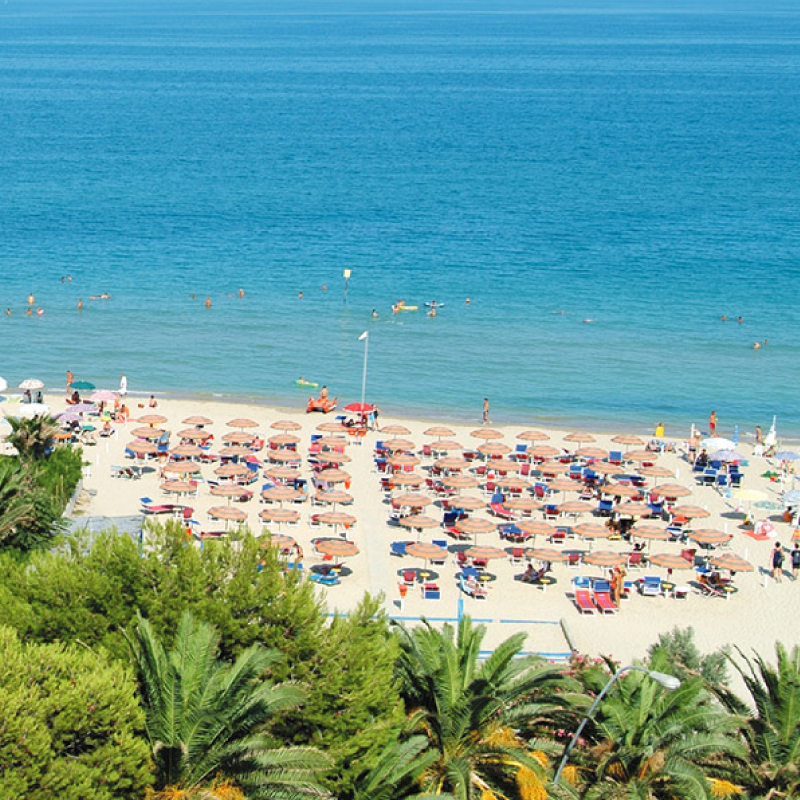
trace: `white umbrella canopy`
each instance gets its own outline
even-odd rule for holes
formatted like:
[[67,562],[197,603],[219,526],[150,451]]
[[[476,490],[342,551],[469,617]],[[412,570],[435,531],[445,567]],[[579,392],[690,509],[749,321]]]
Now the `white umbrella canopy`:
[[26,404],[22,404],[15,409],[15,413],[14,415],[20,418],[30,418],[41,415],[50,415],[50,408],[48,405],[41,403],[28,403]]
[[8,388],[8,384],[5,378],[1,377],[0,378],[0,392],[4,391]]
[[28,378],[19,383],[19,388],[25,390],[35,390],[44,388],[44,384],[41,380],[33,378]]
[[708,452],[714,452],[722,450],[736,450],[737,444],[731,440],[723,437],[712,437],[702,440],[699,445]]

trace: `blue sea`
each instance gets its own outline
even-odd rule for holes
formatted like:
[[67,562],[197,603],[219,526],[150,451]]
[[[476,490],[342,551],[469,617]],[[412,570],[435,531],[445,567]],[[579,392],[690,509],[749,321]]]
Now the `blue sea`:
[[[257,398],[286,405],[303,405],[308,392],[293,385],[298,376],[325,384],[344,401],[359,399],[368,330],[367,398],[392,412],[476,420],[488,395],[494,420],[625,429],[665,423],[683,431],[716,409],[722,431],[768,427],[776,413],[779,433],[799,435],[800,302],[800,6],[795,2],[513,2],[478,0],[182,3],[4,0],[0,12],[0,372],[12,386],[29,376],[62,388],[66,369],[100,386],[116,387],[121,371],[138,391]],[[392,314],[392,304],[401,299],[420,310]],[[30,292],[43,315],[24,313]],[[439,302],[437,317],[426,316],[424,303]]]

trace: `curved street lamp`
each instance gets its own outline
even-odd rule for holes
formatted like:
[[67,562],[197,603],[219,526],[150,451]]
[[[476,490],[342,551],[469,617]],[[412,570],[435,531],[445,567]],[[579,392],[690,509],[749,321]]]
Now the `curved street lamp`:
[[628,671],[638,671],[646,674],[660,685],[669,691],[673,691],[680,687],[681,681],[676,677],[635,665],[628,665],[618,670],[609,680],[598,695],[581,721],[575,733],[565,749],[552,785],[557,786],[570,754],[578,740],[583,729],[605,696],[619,678]]

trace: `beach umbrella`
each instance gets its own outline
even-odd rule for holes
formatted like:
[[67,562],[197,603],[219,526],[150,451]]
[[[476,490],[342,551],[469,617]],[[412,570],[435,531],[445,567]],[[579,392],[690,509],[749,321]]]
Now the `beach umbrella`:
[[602,523],[594,522],[586,522],[573,526],[572,531],[583,538],[593,539],[602,538],[607,538],[611,535],[612,530]]
[[348,540],[329,538],[322,538],[315,541],[314,546],[316,551],[324,555],[328,555],[338,559],[357,555],[360,551],[354,542]]
[[281,433],[270,437],[267,444],[279,447],[286,447],[295,445],[300,442],[300,438],[294,434],[288,433]]
[[296,451],[287,450],[270,450],[265,454],[270,462],[285,464],[294,463],[298,464],[302,462],[302,455]]
[[320,523],[331,526],[335,528],[340,526],[348,528],[355,524],[357,520],[355,516],[341,511],[327,511],[315,516],[316,520]]
[[566,477],[556,477],[549,482],[548,485],[550,489],[564,492],[567,491],[582,491],[584,487],[583,484],[576,480]]
[[131,435],[137,438],[144,439],[158,439],[166,432],[161,429],[151,427],[141,426],[130,431]]
[[199,428],[187,428],[178,432],[177,436],[188,441],[205,441],[209,436],[209,432]]
[[89,413],[97,411],[97,406],[91,403],[80,403],[74,405],[70,407],[70,412],[81,414],[85,413]]
[[[114,402],[117,398],[117,393],[106,389],[97,391],[92,394],[90,399],[94,402],[98,403],[105,402],[105,403]],[[75,388],[76,384],[73,384],[73,388]]]
[[569,554],[565,551],[552,548],[541,547],[539,548],[530,548],[525,550],[525,556],[533,559],[555,563],[562,562],[566,560]]
[[167,422],[167,418],[165,416],[157,414],[146,414],[138,418],[138,422],[142,424],[154,427]]
[[592,434],[585,432],[575,431],[567,434],[562,438],[566,442],[582,444],[591,443],[595,443],[596,439]]
[[709,461],[715,461],[728,463],[741,461],[744,457],[741,453],[735,450],[725,449],[723,450],[719,450],[713,453],[708,456]]
[[594,504],[584,501],[578,500],[569,500],[557,506],[559,512],[569,514],[581,514],[590,512],[594,510],[595,506]]
[[353,502],[353,496],[343,490],[329,489],[330,490],[319,491],[316,493],[314,498],[315,502],[335,505],[338,504],[348,504]]
[[213,424],[213,420],[205,416],[199,415],[192,415],[182,420],[182,424],[194,427],[200,427]]
[[264,509],[258,514],[263,523],[286,524],[297,522],[300,518],[299,512],[296,509],[279,507],[277,508],[270,508]]
[[628,555],[621,553],[605,550],[601,551],[597,551],[584,555],[583,560],[586,563],[603,568],[607,569],[627,563]]
[[782,497],[784,503],[788,505],[795,505],[800,503],[800,490],[791,490],[784,493]]
[[453,440],[442,439],[438,441],[430,446],[433,452],[451,452],[463,450],[464,448],[462,444]]
[[251,470],[244,464],[238,463],[227,463],[216,468],[213,472],[217,475],[224,478],[232,478],[249,476],[251,474]]
[[402,527],[419,530],[436,528],[440,527],[440,522],[428,516],[421,514],[413,514],[411,515],[402,517],[397,521]]
[[341,433],[345,432],[349,429],[340,422],[329,422],[331,421],[321,423],[316,426],[316,430],[329,433]]
[[494,546],[486,545],[479,546],[473,545],[466,550],[465,554],[468,558],[482,560],[487,560],[505,557],[507,553],[502,549]]
[[647,516],[651,514],[651,509],[647,504],[628,501],[617,505],[614,510],[619,514],[633,517],[638,516]]
[[495,441],[491,441],[483,444],[478,447],[478,450],[482,455],[491,457],[496,456],[501,456],[506,455],[511,452],[511,447],[501,442]]
[[588,446],[590,447],[583,447],[575,451],[576,455],[589,460],[599,460],[607,458],[609,456],[609,452],[603,448]]
[[715,546],[729,542],[732,536],[720,530],[707,528],[709,529],[699,529],[688,532],[687,537],[702,545]]
[[388,460],[388,463],[394,468],[403,468],[416,466],[420,463],[420,459],[414,455],[403,453],[392,455]]
[[629,498],[637,496],[641,494],[641,489],[630,484],[608,483],[599,487],[602,494],[611,495],[617,497],[625,497]]
[[50,408],[47,404],[41,403],[24,403],[17,407],[12,415],[19,418],[32,418],[38,416],[50,414]]
[[492,479],[497,487],[510,492],[520,492],[525,489],[530,487],[529,482],[525,479],[518,476],[511,475],[499,474]]
[[694,565],[688,560],[679,554],[665,553],[659,553],[648,556],[648,563],[653,565],[671,570],[693,569]]
[[150,441],[137,440],[131,442],[126,445],[126,449],[132,451],[139,457],[155,454],[157,451],[157,446]]
[[223,483],[219,484],[213,485],[210,488],[210,492],[212,496],[226,497],[230,499],[237,497],[241,497],[243,498],[247,496],[247,490],[241,486],[233,483]]
[[216,506],[209,509],[207,513],[210,518],[216,520],[223,520],[227,529],[229,522],[242,522],[247,518],[247,514],[244,510],[228,505],[226,506]]
[[754,567],[751,563],[735,553],[726,553],[714,557],[710,560],[713,565],[719,569],[725,569],[734,572],[750,572],[754,571]]
[[457,495],[448,499],[447,503],[449,508],[465,511],[472,511],[485,508],[487,504],[486,500],[476,497],[468,495]]
[[794,451],[782,450],[784,451],[778,451],[774,456],[775,459],[782,461],[794,461],[800,459],[800,454]]
[[421,493],[405,493],[400,495],[392,497],[391,502],[394,507],[399,507],[422,508],[433,503],[433,499]]
[[348,441],[345,437],[333,435],[328,435],[321,438],[316,442],[320,447],[333,448],[343,448],[347,446]]
[[358,402],[353,402],[344,407],[344,411],[351,414],[363,414],[365,415],[375,413],[376,408],[373,404]]
[[298,422],[291,420],[279,420],[272,423],[269,428],[286,432],[291,431],[298,431],[302,429],[302,427]]
[[197,484],[186,480],[166,480],[161,485],[161,490],[168,493],[183,494],[187,494],[194,493],[197,488]]
[[1,377],[0,378],[0,392],[4,391],[8,388],[8,384],[5,378]]
[[737,443],[729,439],[721,437],[711,437],[705,439],[700,442],[700,446],[708,452],[714,452],[720,450],[736,450]]
[[611,439],[612,442],[628,446],[636,446],[640,447],[644,445],[644,441],[638,436],[630,434],[618,434]]
[[265,501],[274,502],[294,501],[305,497],[304,493],[295,488],[281,485],[267,488],[261,491],[261,496]]
[[449,428],[444,426],[434,426],[427,429],[422,433],[427,436],[432,436],[440,438],[450,437],[455,436],[455,432]]
[[562,451],[550,445],[534,445],[527,450],[528,454],[535,458],[541,458],[545,459],[554,457],[560,454]]
[[351,475],[344,470],[332,467],[324,469],[317,473],[318,480],[328,483],[349,483],[352,479]]
[[221,436],[223,442],[235,444],[251,444],[255,438],[255,434],[242,431],[235,431]]
[[393,474],[390,479],[389,479],[394,486],[418,486],[424,482],[424,476],[414,473],[401,472]]
[[653,488],[653,493],[671,499],[689,496],[693,491],[689,488],[678,484],[666,483],[657,486]]
[[414,557],[418,557],[424,559],[426,563],[432,558],[443,558],[448,551],[440,545],[424,542],[412,542],[406,546],[406,553]]
[[654,465],[642,467],[638,471],[640,475],[648,477],[663,478],[671,478],[675,475],[674,471],[667,468],[661,465],[654,464]]
[[535,498],[528,496],[516,496],[504,500],[503,504],[506,509],[514,511],[529,513],[542,507],[542,502]]
[[570,468],[569,464],[551,461],[546,461],[537,465],[536,469],[543,475],[548,476],[553,476],[568,473]]
[[380,428],[380,433],[385,435],[400,436],[405,436],[410,435],[411,431],[405,426],[398,424],[391,424]]
[[19,384],[19,388],[25,390],[36,390],[44,388],[44,384],[41,380],[33,378],[29,378],[24,380]]
[[480,428],[482,429],[477,429],[470,432],[470,436],[487,440],[494,440],[501,439],[505,436],[501,431],[490,428]]
[[622,466],[610,464],[605,462],[596,462],[591,465],[590,469],[597,474],[606,476],[623,473],[625,470]]
[[445,488],[457,490],[473,488],[479,485],[479,480],[474,476],[461,473],[457,474],[445,476],[441,479],[441,483]]
[[184,475],[188,474],[192,474],[200,471],[200,465],[194,462],[188,461],[180,461],[176,462],[169,462],[163,466],[163,471],[165,472]]
[[180,444],[170,450],[169,457],[186,458],[194,458],[202,455],[203,451],[201,448],[193,444]]
[[288,535],[271,533],[264,537],[260,543],[262,547],[274,547],[283,550],[287,550],[296,546],[297,544],[296,539]]
[[498,473],[519,472],[522,466],[519,462],[506,459],[493,459],[486,462],[486,469],[487,473]]
[[646,540],[657,540],[664,541],[671,538],[671,534],[663,527],[641,523],[638,523],[630,529],[630,533],[633,537]]
[[59,414],[54,417],[61,423],[66,423],[79,422],[81,419],[81,415],[72,411],[67,411]]
[[549,434],[539,430],[526,430],[517,435],[516,438],[525,441],[545,441],[550,439]]
[[281,465],[274,465],[270,464],[265,466],[264,471],[266,476],[279,481],[290,481],[298,479],[300,475],[299,471],[294,467]]
[[244,429],[245,428],[253,428],[258,427],[258,423],[252,419],[246,418],[236,418],[228,421],[226,424],[229,427]]
[[237,458],[250,455],[252,454],[252,450],[244,445],[240,445],[232,444],[233,445],[228,445],[222,448],[219,452],[220,457],[225,458]]
[[710,517],[710,512],[700,506],[687,504],[683,504],[674,507],[672,511],[673,517],[683,517],[687,519],[700,519]]
[[313,455],[313,458],[317,461],[324,464],[331,464],[335,465],[348,463],[352,461],[351,457],[343,453],[332,451],[322,451]]
[[393,453],[398,452],[413,451],[415,448],[415,444],[411,441],[406,439],[398,438],[384,443],[384,449],[385,449]]
[[767,499],[768,495],[764,491],[753,489],[738,489],[733,491],[733,497],[744,502],[753,502]]
[[654,462],[657,458],[659,454],[658,453],[645,450],[631,450],[625,454],[625,459],[632,461],[645,462]]
[[490,520],[484,517],[476,517],[474,516],[458,520],[455,525],[456,529],[463,533],[473,535],[489,533],[497,531],[497,523]]
[[445,457],[434,462],[434,467],[442,471],[448,472],[461,470],[468,467],[468,463],[463,458],[457,457]]

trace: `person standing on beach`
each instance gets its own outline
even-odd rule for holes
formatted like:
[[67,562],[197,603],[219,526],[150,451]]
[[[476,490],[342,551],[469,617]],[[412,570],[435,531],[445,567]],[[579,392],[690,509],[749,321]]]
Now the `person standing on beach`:
[[490,405],[487,397],[484,397],[483,404],[483,424],[491,424],[491,420],[489,418]]
[[127,386],[127,379],[125,374],[120,374],[120,384],[118,394],[123,397],[126,396],[128,391]]
[[717,418],[716,411],[712,409],[709,419],[709,436],[714,437],[716,433],[717,423]]
[[773,577],[777,583],[782,581],[782,567],[784,558],[782,546],[781,546],[780,542],[776,542],[772,555],[772,565]]
[[66,370],[66,395],[69,396],[71,392],[71,387],[74,380],[74,375],[70,370]]

